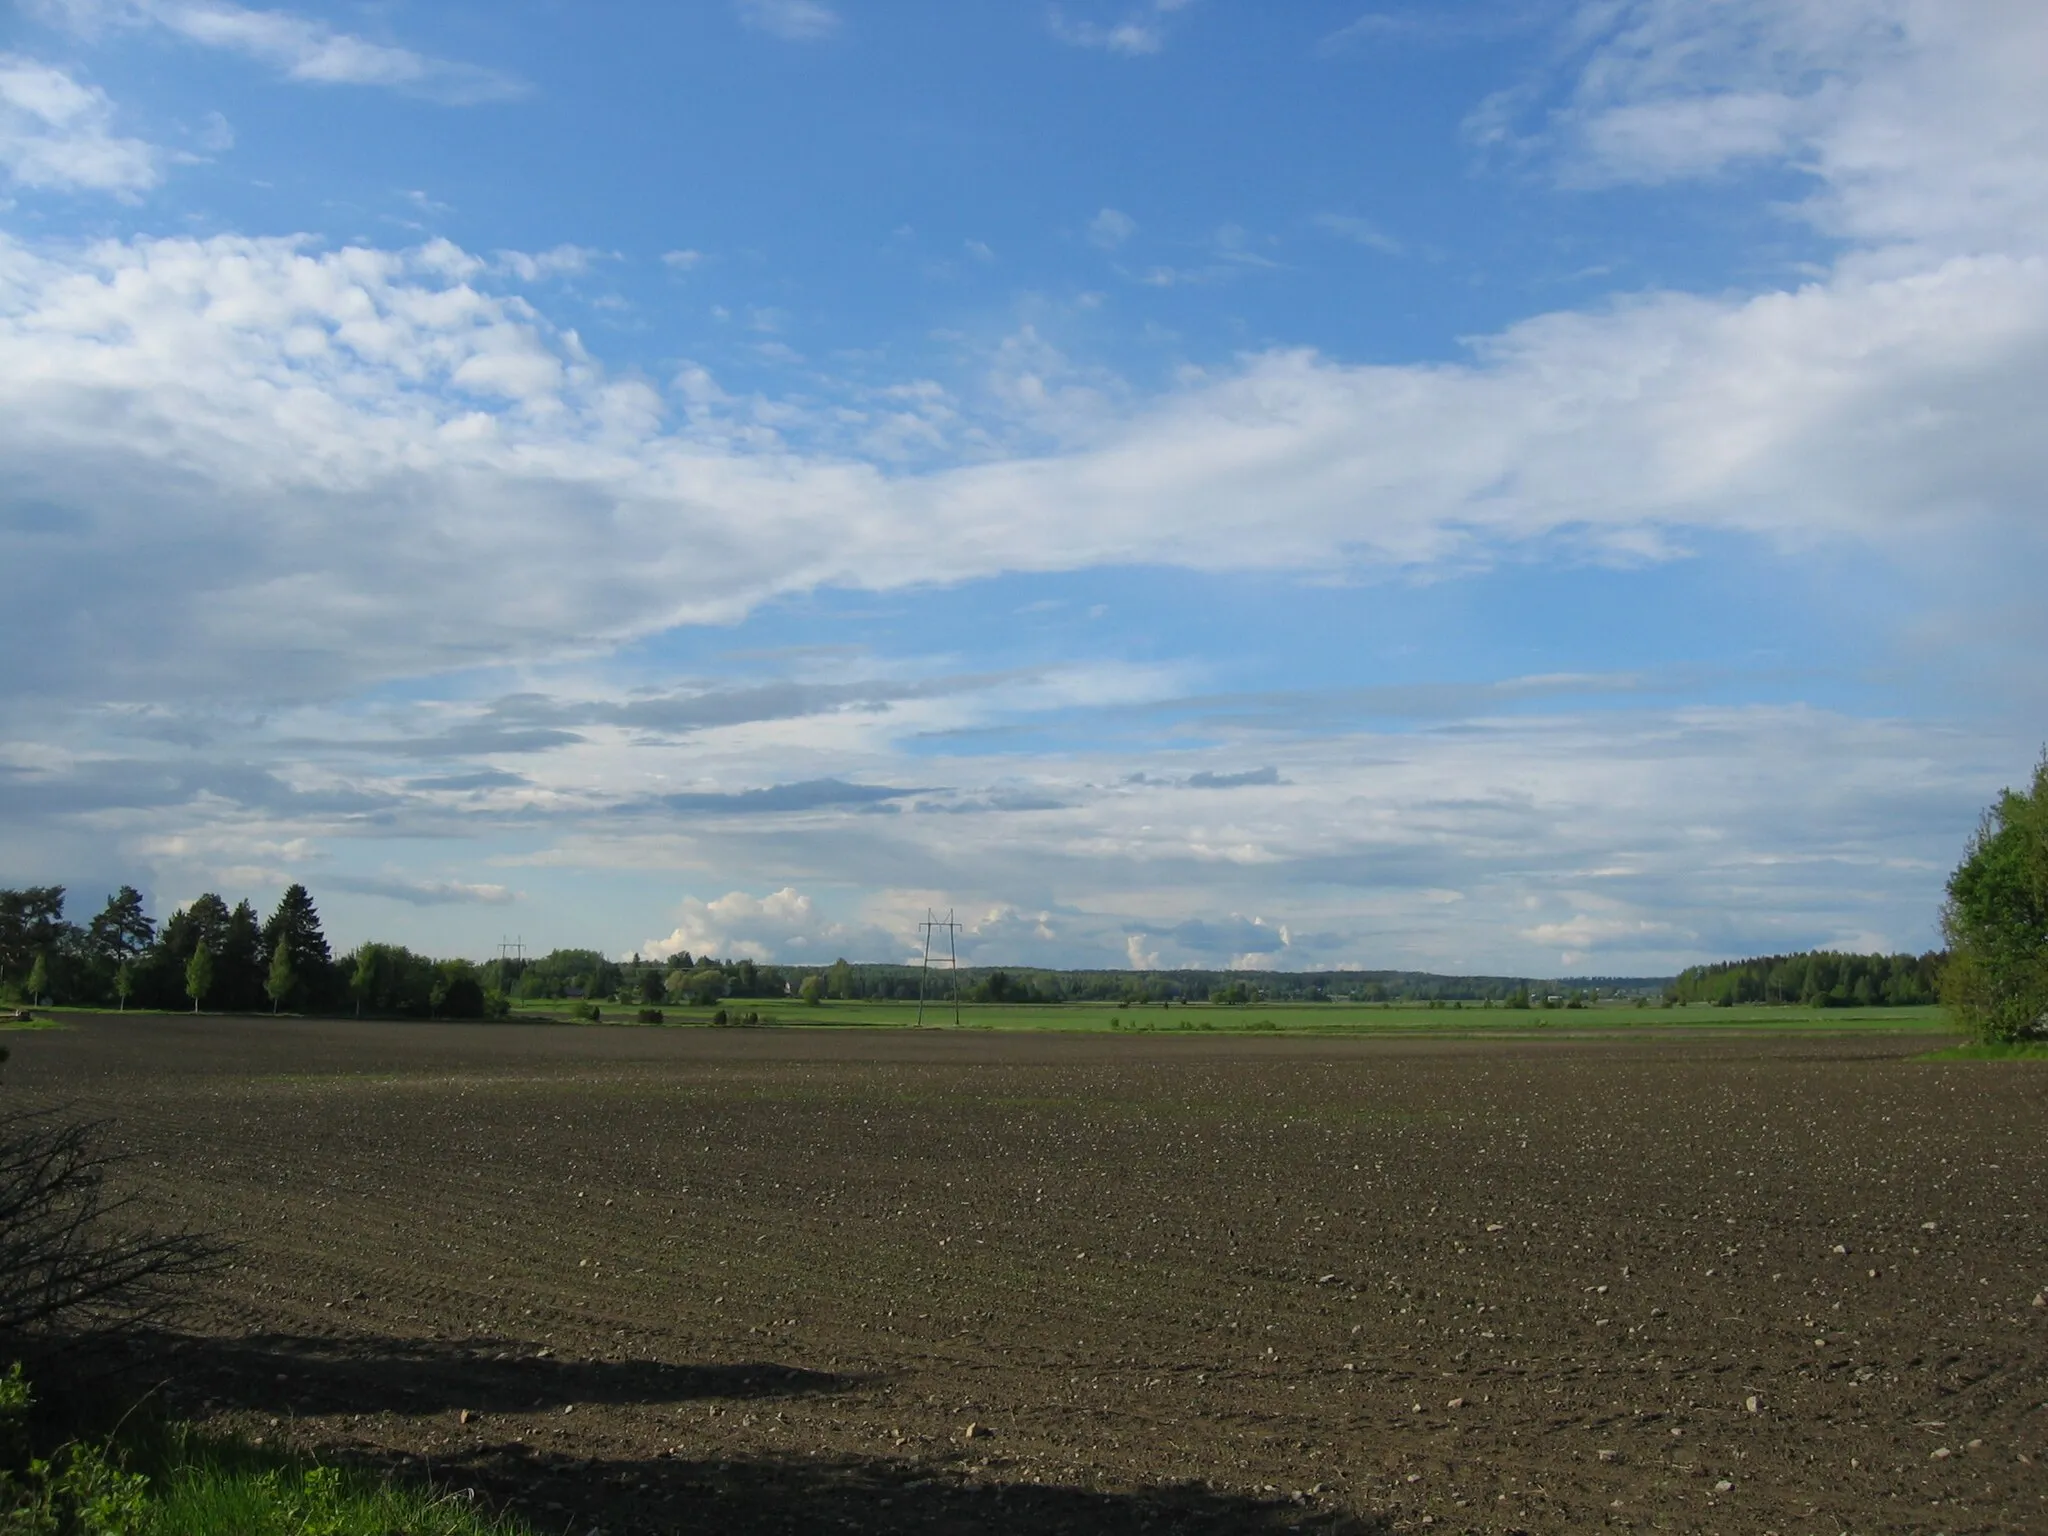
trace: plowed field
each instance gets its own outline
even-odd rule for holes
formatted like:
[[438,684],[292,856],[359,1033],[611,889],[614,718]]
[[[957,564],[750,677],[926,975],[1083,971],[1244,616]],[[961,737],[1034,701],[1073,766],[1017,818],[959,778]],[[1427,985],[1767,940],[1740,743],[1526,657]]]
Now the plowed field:
[[111,1018],[10,1038],[9,1104],[71,1102],[112,1119],[128,1182],[163,1224],[192,1224],[240,1246],[137,1365],[189,1416],[323,1451],[407,1466],[562,1531],[1453,1531],[2048,1532],[2047,1065],[1911,1061],[1925,1041],[1660,1036],[1527,1042],[881,1032],[638,1030]]

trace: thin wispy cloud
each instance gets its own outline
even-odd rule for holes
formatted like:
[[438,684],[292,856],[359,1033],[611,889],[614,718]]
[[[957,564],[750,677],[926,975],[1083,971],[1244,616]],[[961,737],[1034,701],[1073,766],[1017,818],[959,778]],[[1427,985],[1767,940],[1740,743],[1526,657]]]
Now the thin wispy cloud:
[[1405,253],[1405,246],[1371,221],[1357,216],[1332,213],[1320,213],[1312,220],[1317,227],[1351,242],[1390,256],[1398,256]]
[[503,885],[452,880],[422,880],[396,875],[370,876],[328,871],[322,877],[322,884],[330,889],[393,900],[420,907],[459,905],[503,906],[518,901],[517,893]]
[[1073,46],[1127,56],[1141,56],[1159,53],[1166,46],[1171,16],[1187,8],[1193,0],[1152,0],[1110,20],[1075,16],[1065,7],[1055,6],[1048,12],[1048,25],[1055,39]]
[[1493,2],[1453,7],[1382,9],[1369,10],[1319,39],[1318,52],[1337,54],[1378,44],[1391,46],[1448,47],[1500,40],[1533,30],[1555,13],[1553,8],[1530,4]]
[[504,100],[526,94],[527,85],[508,73],[474,64],[436,58],[401,46],[368,40],[291,10],[246,8],[222,0],[46,0],[38,9],[90,36],[111,28],[156,26],[198,45],[241,55],[275,68],[284,78],[308,84],[382,87],[458,105]]
[[495,253],[493,260],[497,269],[521,281],[532,283],[560,277],[581,275],[590,271],[595,262],[605,259],[607,253],[591,248],[567,243],[540,252],[500,251]]
[[799,42],[812,42],[826,39],[840,30],[843,21],[838,12],[820,0],[737,0],[739,15],[748,26],[784,40]]

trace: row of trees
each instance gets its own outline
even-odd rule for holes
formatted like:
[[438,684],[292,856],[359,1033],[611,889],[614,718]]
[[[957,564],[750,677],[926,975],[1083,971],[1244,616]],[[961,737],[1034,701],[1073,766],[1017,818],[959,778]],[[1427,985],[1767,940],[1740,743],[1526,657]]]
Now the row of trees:
[[504,1013],[506,1005],[469,960],[433,960],[396,945],[367,943],[337,961],[330,951],[313,898],[303,885],[293,884],[265,920],[246,898],[231,908],[218,894],[204,894],[158,927],[135,889],[124,886],[83,926],[65,919],[66,891],[61,885],[0,891],[0,996],[16,1001],[162,1009],[349,1011],[420,1017],[475,1018]]
[[1670,1002],[1724,1006],[1743,1004],[1796,1004],[1811,1007],[1874,1007],[1927,1005],[1938,1000],[1946,953],[1902,954],[1856,954],[1814,951],[1747,959],[1688,968],[1672,982],[1665,995]]
[[303,886],[293,885],[265,921],[246,899],[230,908],[220,895],[208,893],[178,911],[160,928],[146,913],[142,896],[125,885],[83,926],[66,920],[64,886],[0,890],[0,991],[19,999],[162,1008],[195,1005],[241,1010],[299,1006],[324,997],[332,983],[333,962],[311,899]]

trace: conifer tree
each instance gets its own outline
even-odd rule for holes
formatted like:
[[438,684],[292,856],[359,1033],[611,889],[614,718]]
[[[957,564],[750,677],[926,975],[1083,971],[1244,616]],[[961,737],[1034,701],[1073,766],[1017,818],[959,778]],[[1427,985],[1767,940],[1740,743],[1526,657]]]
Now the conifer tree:
[[332,955],[313,901],[304,884],[295,883],[286,889],[262,930],[263,953],[273,955],[279,942],[286,944],[292,971],[302,994],[308,996],[316,1007],[332,990]]

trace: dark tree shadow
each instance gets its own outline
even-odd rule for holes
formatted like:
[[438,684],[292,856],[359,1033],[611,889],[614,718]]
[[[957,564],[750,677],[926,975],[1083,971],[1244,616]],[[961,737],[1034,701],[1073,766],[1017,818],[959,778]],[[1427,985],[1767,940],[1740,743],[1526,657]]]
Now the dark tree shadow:
[[[461,1496],[519,1515],[541,1533],[716,1533],[863,1532],[945,1536],[1260,1536],[1308,1531],[1327,1536],[1383,1536],[1390,1527],[1309,1498],[1252,1497],[1194,1484],[1161,1485],[1119,1492],[1005,1480],[999,1457],[969,1470],[964,1452],[955,1464],[841,1456],[692,1459],[674,1456],[578,1457],[504,1437],[429,1459],[398,1452],[345,1451],[343,1461]],[[332,1338],[279,1334],[226,1338],[159,1333],[133,1336],[122,1376],[176,1382],[156,1403],[156,1411],[235,1410],[301,1418],[346,1414],[424,1414],[465,1408],[483,1415],[526,1413],[574,1404],[657,1405],[700,1399],[773,1399],[844,1391],[869,1384],[868,1378],[806,1370],[770,1362],[689,1366],[655,1362],[557,1360],[514,1340],[426,1341],[362,1335]]]
[[844,1531],[934,1536],[1275,1536],[1286,1531],[1322,1536],[1387,1536],[1389,1524],[1314,1501],[1231,1494],[1196,1484],[1157,1485],[1124,1492],[978,1479],[952,1470],[865,1458],[701,1460],[666,1457],[596,1461],[536,1454],[530,1447],[506,1444],[430,1466],[414,1459],[375,1463],[395,1475],[429,1476],[444,1493],[473,1488],[485,1504],[518,1514],[540,1532],[621,1536],[716,1532],[728,1536]]
[[336,1339],[272,1333],[225,1338],[157,1334],[137,1337],[131,1367],[177,1380],[181,1395],[216,1406],[295,1416],[391,1413],[416,1414],[461,1409],[485,1413],[531,1412],[573,1404],[662,1404],[704,1399],[772,1398],[845,1391],[863,1379],[763,1361],[723,1365],[677,1365],[648,1361],[565,1360],[538,1354],[530,1342],[473,1338],[460,1344],[359,1335]]

